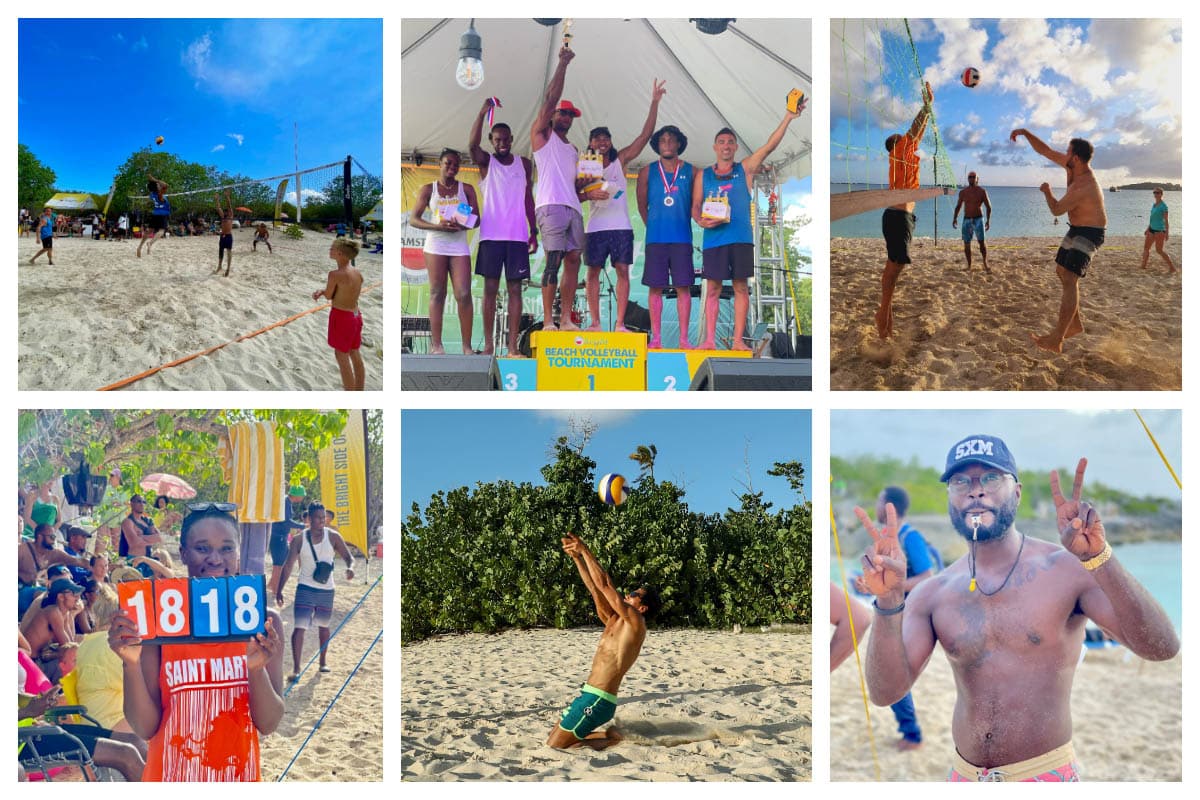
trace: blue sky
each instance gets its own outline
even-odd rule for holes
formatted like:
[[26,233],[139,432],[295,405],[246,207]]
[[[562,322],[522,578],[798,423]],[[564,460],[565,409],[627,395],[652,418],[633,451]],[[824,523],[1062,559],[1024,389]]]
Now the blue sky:
[[[883,410],[879,411],[833,411],[831,415],[830,445],[832,454],[842,457],[869,455],[897,458],[905,462],[915,456],[920,464],[943,469],[948,449],[964,436],[985,432],[1003,438],[1013,454],[1019,469],[1060,469],[1060,477],[1068,486],[1080,456],[1089,458],[1085,481],[1099,481],[1114,489],[1169,498],[1179,498],[1179,491],[1135,415],[1131,410],[1095,411],[1030,411],[965,410],[909,411]],[[1182,430],[1179,410],[1141,410],[1141,414],[1177,474],[1182,478]]]
[[[1007,136],[1013,128],[1024,127],[1062,151],[1071,137],[1087,138],[1097,148],[1092,164],[1102,184],[1182,180],[1182,24],[1180,20],[1057,19],[983,20],[909,20],[920,63],[935,92],[935,114],[959,185],[966,185],[965,172],[976,168],[984,185],[1038,186],[1043,181],[1062,185],[1062,170],[1031,151],[1023,138],[1013,145]],[[873,81],[853,59],[844,60],[842,42],[862,44],[862,22],[831,23],[832,116],[831,123],[832,182],[845,181],[847,153],[840,145],[854,140],[847,122],[847,112],[865,122],[865,107],[848,107],[842,91],[849,86],[858,97],[889,91],[877,74]],[[914,88],[905,95],[881,99],[885,112],[869,116],[877,131],[870,139],[880,153],[885,135],[907,129],[920,104]],[[886,181],[886,161],[852,164],[854,180]],[[979,68],[982,80],[975,89],[964,88],[959,79],[966,66]],[[928,157],[931,138],[927,137],[921,154]]]
[[685,488],[687,505],[694,512],[719,513],[734,504],[747,479],[746,460],[748,456],[751,485],[778,508],[799,502],[784,480],[765,474],[775,461],[798,460],[806,467],[806,482],[811,480],[811,416],[809,411],[724,410],[720,411],[467,411],[402,411],[401,464],[402,511],[406,518],[415,500],[423,509],[433,492],[502,479],[544,485],[539,469],[545,464],[551,443],[561,433],[567,433],[570,418],[590,417],[599,427],[585,454],[597,462],[597,476],[616,471],[635,481],[639,466],[627,457],[640,444],[654,444],[658,450],[654,473],[659,481],[668,480]]
[[293,122],[298,123],[300,168],[319,166],[352,155],[371,173],[382,178],[382,25],[380,20],[131,19],[19,20],[18,84],[19,140],[57,174],[57,188],[106,193],[116,170],[133,152],[163,135],[164,149],[182,159],[253,177],[269,177],[294,169]]

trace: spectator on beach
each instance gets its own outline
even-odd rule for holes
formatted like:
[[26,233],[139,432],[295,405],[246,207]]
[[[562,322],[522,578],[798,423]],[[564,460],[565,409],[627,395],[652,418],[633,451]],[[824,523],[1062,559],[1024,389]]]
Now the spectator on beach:
[[[83,610],[80,601],[84,588],[67,578],[57,578],[50,585],[36,610],[22,627],[21,632],[29,644],[35,662],[52,681],[57,682],[62,675],[70,671],[70,666],[63,663],[65,652],[75,646],[75,617]],[[73,650],[68,658],[75,656]]]
[[[268,594],[275,594],[280,584],[279,578],[282,568],[288,557],[291,532],[297,528],[303,529],[306,525],[294,521],[298,507],[303,504],[306,493],[304,487],[297,485],[290,487],[285,502],[284,520],[272,522],[269,544],[269,549],[272,565],[271,575],[267,585]],[[306,521],[308,512],[304,512]]]
[[303,535],[294,537],[290,543],[288,557],[282,568],[275,596],[278,605],[283,606],[283,589],[294,568],[299,567],[297,587],[293,601],[294,617],[294,629],[292,635],[293,672],[288,679],[289,684],[299,678],[305,631],[315,623],[318,627],[319,645],[319,668],[322,673],[330,672],[326,662],[335,589],[333,570],[335,554],[346,562],[345,580],[354,579],[353,558],[340,534],[325,526],[326,512],[323,504],[313,502],[308,509],[308,528]]
[[[145,502],[142,496],[135,494],[130,499],[130,513],[121,524],[121,537],[118,551],[120,556],[127,559],[136,556],[151,556],[151,545],[162,543],[162,536],[152,520],[145,513]],[[143,569],[143,573],[148,577],[152,577]]]
[[359,350],[361,346],[363,321],[358,305],[363,283],[362,273],[351,266],[351,261],[358,253],[358,243],[351,240],[335,240],[330,247],[329,256],[338,264],[337,269],[328,272],[326,288],[312,292],[314,302],[323,295],[331,304],[326,343],[334,349],[344,390],[361,391],[365,388],[365,369]]
[[1160,187],[1153,190],[1154,203],[1151,209],[1149,223],[1145,233],[1145,241],[1141,269],[1147,269],[1150,252],[1152,246],[1169,267],[1169,272],[1173,273],[1177,271],[1171,257],[1164,251],[1164,246],[1169,235],[1169,218],[1168,207],[1163,200],[1163,191]]
[[51,524],[41,523],[35,529],[34,540],[21,542],[18,547],[18,574],[19,584],[23,586],[35,585],[38,573],[52,565],[63,565],[87,568],[89,563],[86,559],[70,555],[58,546],[56,529]]
[[255,237],[252,246],[252,250],[257,251],[257,244],[261,242],[265,244],[269,253],[273,253],[272,247],[269,241],[270,233],[265,223],[261,222],[257,226],[255,232]]
[[[87,550],[88,540],[92,537],[91,533],[80,527],[72,525],[63,525],[62,532],[67,541],[64,551],[69,555],[86,562],[90,562],[90,556]],[[72,580],[81,585],[86,585],[87,581],[93,578],[90,563],[86,566],[69,566]]]
[[54,218],[53,214],[50,208],[46,207],[39,222],[39,234],[42,246],[40,250],[32,256],[29,263],[33,264],[39,256],[46,252],[49,264],[53,266],[53,242],[55,233]]
[[[261,777],[259,735],[272,733],[285,712],[282,690],[283,624],[277,612],[269,610],[264,631],[247,642],[188,644],[153,644],[140,641],[134,620],[121,610],[114,615],[107,640],[111,648],[123,662],[123,713],[134,733],[149,742],[144,779],[152,781],[257,781]],[[237,507],[226,503],[191,503],[181,529],[181,554],[190,578],[224,577],[236,574],[240,560],[240,529],[232,512]],[[220,674],[194,668],[197,663],[228,665]]]

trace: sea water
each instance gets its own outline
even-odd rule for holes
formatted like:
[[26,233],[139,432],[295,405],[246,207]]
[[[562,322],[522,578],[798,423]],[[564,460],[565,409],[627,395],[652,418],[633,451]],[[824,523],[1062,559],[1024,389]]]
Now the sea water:
[[[1066,215],[1062,216],[1056,225],[1040,190],[1035,187],[986,187],[992,208],[991,224],[986,237],[1063,237],[1067,228]],[[1142,236],[1147,228],[1150,210],[1154,200],[1150,189],[1142,190],[1104,191],[1104,198],[1108,221],[1107,236]],[[960,229],[951,228],[951,222],[958,200],[957,191],[951,190],[951,194],[916,203],[917,222],[914,233],[916,237],[934,237],[935,205],[938,238],[961,239],[961,210],[959,216]],[[831,237],[881,238],[881,209],[862,213],[833,222],[831,226]],[[1166,191],[1163,198],[1169,209],[1169,219],[1172,237],[1182,234],[1182,191]],[[847,191],[846,184],[832,184],[830,192],[839,193]],[[1064,186],[1051,186],[1055,196],[1061,200]],[[867,188],[856,184],[855,189]]]

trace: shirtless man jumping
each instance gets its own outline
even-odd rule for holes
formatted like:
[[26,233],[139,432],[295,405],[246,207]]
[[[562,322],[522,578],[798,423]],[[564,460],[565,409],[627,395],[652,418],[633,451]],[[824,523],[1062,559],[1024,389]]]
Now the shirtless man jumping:
[[[968,555],[917,586],[904,600],[905,557],[897,537],[897,512],[888,504],[885,525],[879,530],[862,508],[855,512],[875,542],[864,561],[863,579],[874,598],[875,618],[867,649],[866,676],[872,703],[888,706],[909,691],[940,642],[954,674],[957,693],[951,729],[956,751],[949,781],[1079,781],[1072,744],[1071,691],[1088,618],[1138,656],[1150,660],[1170,660],[1180,649],[1179,639],[1163,609],[1114,557],[1095,506],[1081,500],[1086,459],[1079,460],[1070,499],[1062,494],[1057,472],[1051,472],[1050,485],[1062,546],[1024,535],[1014,525],[1022,491],[1014,458],[1002,439],[972,434],[950,448],[941,480],[947,485],[949,520],[970,545]],[[1087,692],[1104,693],[1104,686],[1093,686]]]
[[1068,214],[1069,228],[1056,255],[1056,272],[1062,285],[1062,293],[1057,324],[1051,333],[1041,336],[1031,333],[1031,338],[1038,347],[1061,354],[1064,340],[1084,331],[1079,311],[1079,280],[1085,276],[1091,258],[1104,242],[1107,220],[1102,191],[1090,167],[1094,147],[1087,141],[1079,138],[1071,139],[1065,154],[1055,151],[1026,129],[1015,129],[1009,136],[1014,143],[1018,136],[1024,136],[1035,151],[1066,169],[1067,190],[1061,200],[1056,200],[1047,182],[1040,185],[1052,215]]
[[[952,227],[957,227],[958,213],[963,209],[963,220],[962,235],[968,270],[971,269],[972,262],[971,241],[973,236],[979,241],[984,270],[989,271],[985,238],[985,231],[989,230],[992,210],[986,190],[977,184],[977,174],[973,171],[968,174],[968,186],[961,190],[952,221]],[[985,221],[982,211],[983,206],[987,208],[987,216]]]
[[562,540],[563,549],[573,560],[585,585],[592,596],[598,614],[605,628],[593,660],[592,670],[578,697],[562,713],[561,720],[550,733],[546,743],[551,747],[563,749],[583,745],[600,751],[619,742],[622,738],[613,725],[603,732],[596,729],[613,718],[616,709],[618,688],[624,676],[637,659],[646,635],[645,619],[654,615],[661,605],[653,589],[643,586],[622,599],[592,553],[577,535],[568,533]]

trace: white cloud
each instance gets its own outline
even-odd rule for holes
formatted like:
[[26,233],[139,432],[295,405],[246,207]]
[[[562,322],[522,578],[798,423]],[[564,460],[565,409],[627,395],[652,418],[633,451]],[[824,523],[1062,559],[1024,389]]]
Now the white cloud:
[[228,133],[227,137],[234,139],[237,143],[239,147],[242,146],[244,139],[245,138],[243,134],[233,133]]
[[222,151],[226,148],[224,144],[219,144],[214,146],[210,152],[217,152]]
[[132,45],[131,49],[133,52],[137,52],[147,50],[149,46],[144,35],[139,38],[139,40]]

